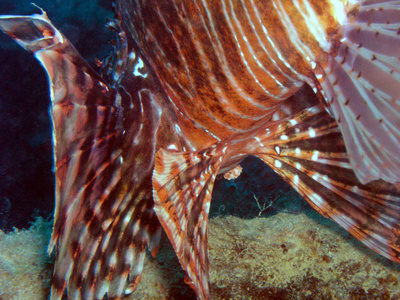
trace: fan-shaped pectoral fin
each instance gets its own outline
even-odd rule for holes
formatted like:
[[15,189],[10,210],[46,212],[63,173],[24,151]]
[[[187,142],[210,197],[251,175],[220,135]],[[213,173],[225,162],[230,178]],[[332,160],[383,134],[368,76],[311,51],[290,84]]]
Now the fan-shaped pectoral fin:
[[222,157],[214,154],[216,149],[212,148],[204,151],[184,153],[170,150],[161,150],[157,153],[155,170],[153,176],[153,184],[156,213],[172,244],[183,268],[187,273],[188,281],[200,299],[209,299],[209,264],[207,251],[208,241],[208,218],[211,196],[215,178],[221,165]]

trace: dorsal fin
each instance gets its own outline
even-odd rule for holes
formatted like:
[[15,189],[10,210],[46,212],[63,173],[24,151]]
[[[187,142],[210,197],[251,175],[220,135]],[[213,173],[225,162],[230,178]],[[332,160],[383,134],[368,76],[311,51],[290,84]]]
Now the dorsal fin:
[[211,196],[215,178],[223,161],[222,153],[218,153],[217,147],[212,147],[204,151],[183,153],[171,150],[161,150],[157,153],[153,179],[155,211],[173,246],[181,264],[191,281],[190,284],[200,299],[209,299],[209,264],[207,252],[208,240],[208,218]]
[[277,125],[271,124],[270,129],[259,133],[257,137],[262,145],[256,152],[259,157],[289,183],[319,212],[323,215],[331,218],[370,248],[382,255],[395,261],[400,261],[400,190],[394,185],[381,180],[371,182],[365,185],[359,181],[353,170],[348,157],[342,136],[336,123],[327,113],[321,105],[318,105],[307,109],[289,119],[284,120]]
[[400,7],[397,1],[360,1],[359,11],[356,21],[345,24],[340,30],[343,34],[337,57],[329,57],[329,61],[323,72],[317,75],[320,81],[326,101],[330,107],[330,111],[339,124],[350,157],[350,161],[357,176],[363,184],[373,180],[382,179],[392,183],[400,182],[400,65],[399,60],[400,50]]

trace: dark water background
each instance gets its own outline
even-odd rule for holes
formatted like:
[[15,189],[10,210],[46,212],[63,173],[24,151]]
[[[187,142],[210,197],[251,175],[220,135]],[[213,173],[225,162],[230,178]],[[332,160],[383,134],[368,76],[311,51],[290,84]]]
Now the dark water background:
[[[54,180],[52,170],[53,164],[51,138],[51,126],[48,110],[50,104],[46,74],[41,66],[31,53],[24,50],[5,34],[0,31],[0,228],[10,230],[14,226],[18,228],[28,227],[35,215],[41,215],[45,217],[53,213],[54,205]],[[112,19],[113,15],[110,1],[98,1],[88,0],[82,1],[38,0],[34,3],[43,8],[55,26],[63,32],[74,44],[83,57],[94,67],[94,58],[102,59],[108,55],[112,49],[109,42],[114,36],[104,25],[107,17]],[[0,14],[28,15],[41,13],[39,9],[30,4],[31,0],[0,0]]]
[[[6,35],[0,32],[0,229],[9,230],[13,227],[27,228],[37,214],[46,217],[52,214],[54,209],[54,181],[51,136],[51,125],[48,111],[49,101],[47,78],[41,66],[31,54],[24,50]],[[213,196],[211,216],[230,214],[246,218],[273,214],[282,210],[296,213],[308,207],[304,200],[268,168],[254,158],[249,158],[242,164],[244,171],[237,180],[229,181],[218,178]],[[104,59],[112,49],[110,42],[115,36],[104,26],[107,18],[113,18],[111,0],[62,1],[58,0],[38,0],[34,3],[44,9],[52,22],[75,46],[84,58],[96,69],[94,59]],[[29,15],[42,12],[26,0],[0,0],[0,14]]]

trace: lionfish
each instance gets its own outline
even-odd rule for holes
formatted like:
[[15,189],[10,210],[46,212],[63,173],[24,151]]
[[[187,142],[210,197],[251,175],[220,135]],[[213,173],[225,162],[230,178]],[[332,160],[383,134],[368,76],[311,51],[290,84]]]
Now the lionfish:
[[[45,13],[28,16],[0,16],[0,27],[41,62],[49,77],[56,174],[56,205],[54,226],[49,252],[56,246],[56,259],[50,299],[60,299],[67,288],[69,299],[117,299],[134,291],[141,275],[146,246],[152,255],[156,254],[162,227],[170,240],[191,285],[199,299],[209,299],[208,220],[212,189],[217,173],[231,179],[240,174],[240,163],[248,154],[258,157],[281,176],[321,214],[332,219],[371,249],[393,261],[400,261],[400,55],[400,0],[240,0],[236,1],[186,0],[120,0],[115,3],[116,19],[107,24],[118,36],[114,55],[104,61],[101,75],[97,74],[81,57],[70,42],[52,24]],[[312,87],[318,100],[300,100],[291,96],[305,85]]]

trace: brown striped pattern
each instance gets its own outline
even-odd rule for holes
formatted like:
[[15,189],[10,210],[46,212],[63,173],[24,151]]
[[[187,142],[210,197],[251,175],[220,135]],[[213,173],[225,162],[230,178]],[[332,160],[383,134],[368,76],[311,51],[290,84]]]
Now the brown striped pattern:
[[[58,244],[52,291],[52,299],[60,299],[66,286],[70,298],[87,299],[101,299],[107,291],[110,298],[120,296],[126,289],[126,282],[129,276],[131,285],[128,289],[134,289],[141,274],[145,248],[149,244],[154,255],[158,245],[160,228],[153,210],[151,179],[155,150],[156,127],[160,121],[160,113],[153,94],[148,90],[144,89],[128,95],[123,87],[125,82],[123,78],[114,78],[119,81],[120,88],[116,90],[106,86],[83,62],[75,52],[55,48],[57,55],[45,50],[38,55],[50,74],[56,73],[51,70],[56,67],[59,77],[52,77],[54,92],[51,114],[53,118],[56,160],[57,206],[53,233],[50,249]],[[135,64],[127,60],[124,65]]]
[[[390,259],[400,262],[400,244],[398,240],[398,228],[400,208],[400,191],[396,186],[383,181],[375,181],[365,185],[360,183],[352,169],[338,125],[328,114],[322,105],[318,104],[304,109],[293,107],[291,116],[276,122],[267,122],[263,129],[217,143],[205,151],[186,153],[174,151],[159,151],[156,157],[156,165],[153,177],[153,181],[156,212],[173,245],[182,266],[186,271],[199,298],[209,300],[207,244],[207,220],[210,194],[216,173],[221,169],[247,154],[254,154],[260,158],[290,184],[321,214],[331,218],[370,248]],[[296,105],[297,101],[291,101],[285,105]]]
[[[337,124],[326,112],[321,106],[315,106],[305,110],[298,116],[290,118],[286,124],[282,124],[274,136],[270,134],[259,137],[264,149],[258,156],[289,183],[319,212],[323,215],[331,218],[370,248],[390,259],[400,262],[400,245],[398,237],[400,206],[400,189],[394,185],[388,183],[381,180],[363,184],[358,180],[353,170]],[[271,133],[274,127],[271,123]]]
[[[193,120],[194,125],[216,140],[225,138],[235,133],[253,128],[268,119],[280,104],[298,89],[306,81],[311,81],[308,77],[311,73],[313,64],[321,55],[321,48],[316,38],[307,31],[302,11],[306,2],[314,8],[324,7],[324,11],[319,10],[314,14],[325,31],[329,20],[332,33],[338,25],[329,13],[329,5],[327,1],[298,1],[302,4],[297,8],[289,1],[202,1],[134,1],[120,2],[119,10],[143,53],[156,73],[165,91],[174,104],[176,110],[182,117]],[[296,37],[292,36],[292,30],[297,30]],[[288,22],[293,26],[288,29]]]
[[[0,17],[0,27],[40,59],[50,77],[56,170],[56,215],[50,250],[57,245],[57,255],[52,287],[52,299],[60,299],[65,289],[72,299],[117,299],[133,291],[139,280],[146,246],[155,254],[160,233],[159,218],[199,299],[209,299],[207,243],[208,213],[215,176],[233,168],[247,155],[256,155],[283,177],[320,213],[331,218],[372,249],[396,262],[400,260],[399,224],[400,192],[397,186],[383,181],[360,182],[357,172],[364,164],[356,164],[347,139],[368,132],[361,140],[367,150],[373,145],[376,154],[389,152],[389,159],[377,167],[378,177],[395,183],[398,178],[398,157],[399,116],[398,101],[398,55],[399,32],[397,22],[400,5],[395,1],[362,0],[351,6],[352,0],[222,0],[165,1],[147,0],[122,0],[117,2],[117,21],[107,24],[119,34],[116,54],[106,60],[102,73],[108,84],[85,63],[73,47],[50,22],[45,15],[26,17]],[[322,103],[305,98],[288,98],[306,83],[310,84]],[[337,115],[341,109],[362,126],[355,131]],[[324,96],[331,107],[333,118],[324,110]],[[367,158],[375,157],[378,164],[381,158],[372,151]],[[374,70],[383,76],[369,75],[368,70]],[[375,111],[384,116],[376,119]],[[345,79],[354,80],[351,87]],[[377,40],[388,46],[381,48]],[[370,109],[380,102],[379,109]],[[393,167],[388,173],[383,167]]]
[[200,299],[206,299],[209,294],[209,274],[208,247],[208,218],[213,184],[222,161],[215,153],[214,148],[209,151],[203,151],[196,153],[185,153],[174,151],[159,151],[156,157],[156,167],[154,171],[153,181],[155,202],[155,210],[173,246],[181,264],[190,279],[189,283],[196,292]]
[[[149,78],[146,84],[146,68],[140,67],[140,61],[125,40],[121,38],[113,68],[113,81],[119,86],[115,89],[108,85],[93,71],[61,33],[57,31],[45,16],[7,19],[9,34],[26,43],[26,49],[33,49],[49,75],[52,101],[51,113],[54,126],[54,135],[56,175],[56,203],[55,222],[49,252],[57,245],[56,261],[53,278],[51,299],[61,299],[66,287],[70,299],[102,299],[106,292],[110,299],[118,297],[126,291],[132,291],[140,279],[146,245],[154,256],[157,250],[161,229],[153,209],[151,178],[155,154],[157,127],[161,121],[161,111],[156,99],[158,94],[149,90],[153,83]],[[37,43],[45,34],[48,39],[43,44]],[[135,72],[141,72],[142,76],[130,76]],[[129,77],[118,71],[122,67]],[[27,37],[33,40],[22,40]]]

